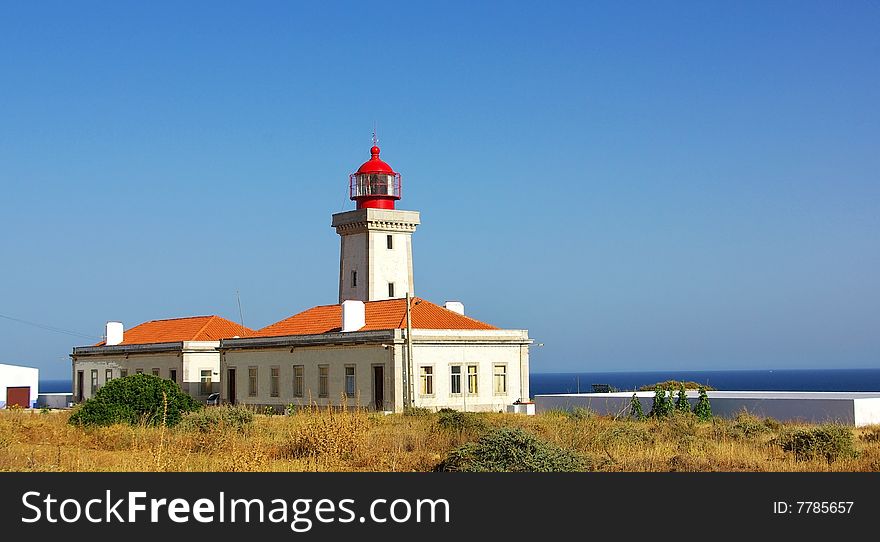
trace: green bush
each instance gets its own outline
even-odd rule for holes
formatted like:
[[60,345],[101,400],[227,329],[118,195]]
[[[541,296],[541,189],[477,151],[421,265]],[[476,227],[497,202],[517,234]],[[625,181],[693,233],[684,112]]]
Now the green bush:
[[674,406],[676,411],[683,413],[690,413],[690,405],[686,395],[686,391],[684,385],[680,384]]
[[633,393],[630,403],[630,418],[637,420],[643,420],[645,417],[641,403],[636,393]]
[[748,439],[754,438],[764,433],[770,432],[772,429],[759,418],[744,411],[737,414],[732,426],[732,431],[735,436]]
[[707,421],[712,419],[712,414],[711,407],[708,396],[704,387],[700,387],[698,401],[694,407],[693,412],[701,421]]
[[784,451],[794,453],[796,459],[800,461],[823,458],[829,463],[841,458],[854,458],[857,454],[853,445],[853,436],[851,430],[847,427],[835,424],[825,424],[817,427],[792,431],[780,436],[777,441]]
[[84,403],[69,418],[69,424],[88,426],[105,426],[117,423],[159,425],[164,424],[171,426],[178,424],[185,413],[200,409],[201,405],[190,396],[182,391],[177,383],[151,375],[137,374],[112,380],[99,389],[95,396]]
[[597,415],[593,410],[587,408],[579,407],[575,407],[570,410],[566,411],[567,417],[573,420],[585,420],[593,418]]
[[478,414],[470,412],[463,412],[452,409],[444,408],[439,411],[438,426],[443,429],[460,432],[469,431],[480,432],[486,429],[486,423],[482,417]]
[[404,416],[423,417],[429,416],[434,413],[429,409],[424,407],[414,407],[410,406],[404,408],[403,414]]
[[221,405],[223,406],[210,407],[197,411],[185,413],[178,427],[183,430],[188,431],[209,432],[215,430],[229,429],[237,431],[242,431],[254,421],[254,411],[242,406]]
[[665,381],[639,387],[637,391],[654,391],[658,387],[665,389],[677,389],[681,386],[683,386],[688,390],[695,390],[701,388],[711,391],[716,390],[713,387],[695,382],[687,381],[668,380]]
[[568,472],[585,470],[584,459],[572,452],[543,441],[520,429],[503,428],[489,432],[477,441],[465,444],[450,452],[444,460],[434,468],[434,471],[457,472]]
[[648,416],[655,418],[660,418],[665,417],[671,414],[673,410],[673,403],[671,399],[671,392],[669,396],[666,389],[659,386],[656,388],[651,410]]

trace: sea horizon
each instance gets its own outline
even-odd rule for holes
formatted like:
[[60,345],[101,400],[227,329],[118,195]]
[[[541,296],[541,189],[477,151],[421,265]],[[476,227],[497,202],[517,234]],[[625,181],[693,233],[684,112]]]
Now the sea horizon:
[[[762,391],[880,391],[880,368],[849,368],[845,369],[743,369],[721,370],[667,370],[587,371],[543,371],[530,373],[530,396],[541,394],[591,392],[593,384],[607,385],[619,391],[629,391],[666,380],[680,380],[696,382],[721,390]],[[40,379],[39,384],[41,393],[70,393],[72,389],[71,379]]]

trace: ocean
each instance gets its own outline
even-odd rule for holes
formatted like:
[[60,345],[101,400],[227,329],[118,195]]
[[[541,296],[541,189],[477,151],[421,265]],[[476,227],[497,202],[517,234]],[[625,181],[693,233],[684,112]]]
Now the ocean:
[[[536,373],[530,374],[530,392],[532,396],[540,394],[590,392],[593,384],[607,384],[623,392],[665,380],[687,380],[709,385],[720,390],[765,391],[880,391],[880,369],[841,369],[793,370],[780,370],[687,371],[602,372]],[[72,392],[70,379],[40,381],[40,391],[44,393],[61,392]]]
[[530,373],[530,392],[532,396],[540,394],[590,392],[593,384],[606,384],[620,391],[631,391],[643,386],[667,380],[686,380],[708,385],[719,390],[756,391],[880,391],[880,369],[818,369],[812,370],[787,369],[783,370],[681,371],[607,372],[561,373]]

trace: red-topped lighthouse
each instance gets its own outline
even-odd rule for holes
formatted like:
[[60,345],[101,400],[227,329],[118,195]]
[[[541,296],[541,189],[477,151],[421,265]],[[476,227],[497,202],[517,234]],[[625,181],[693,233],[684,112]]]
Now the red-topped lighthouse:
[[340,236],[341,245],[340,258],[339,301],[353,300],[372,301],[405,297],[407,293],[413,296],[412,236],[420,222],[419,212],[395,209],[395,202],[401,198],[401,176],[380,158],[380,150],[374,133],[371,158],[350,175],[350,198],[357,203],[356,209],[333,214],[332,225]]
[[356,201],[358,209],[368,208],[389,209],[395,209],[395,201],[401,199],[401,178],[399,173],[393,171],[390,165],[380,159],[380,148],[375,145],[370,149],[371,158],[359,167],[357,171],[350,175],[350,199]]

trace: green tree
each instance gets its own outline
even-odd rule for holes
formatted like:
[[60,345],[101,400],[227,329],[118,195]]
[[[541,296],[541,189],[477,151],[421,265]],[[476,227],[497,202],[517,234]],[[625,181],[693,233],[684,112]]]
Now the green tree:
[[671,398],[671,393],[667,396],[667,390],[659,386],[655,387],[655,393],[652,408],[649,414],[650,417],[659,418],[668,416],[673,411],[673,406]]
[[699,390],[699,396],[698,401],[693,410],[694,414],[702,421],[709,421],[712,417],[711,407],[708,396],[705,389],[701,387]]
[[637,420],[643,420],[645,417],[641,404],[636,393],[634,391],[630,404],[630,418]]
[[690,405],[687,398],[686,393],[685,386],[682,384],[680,384],[679,388],[675,402],[675,410],[682,413],[686,413],[690,412]]

